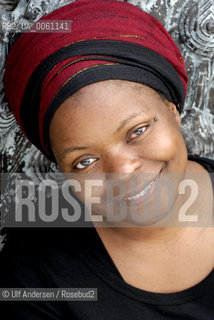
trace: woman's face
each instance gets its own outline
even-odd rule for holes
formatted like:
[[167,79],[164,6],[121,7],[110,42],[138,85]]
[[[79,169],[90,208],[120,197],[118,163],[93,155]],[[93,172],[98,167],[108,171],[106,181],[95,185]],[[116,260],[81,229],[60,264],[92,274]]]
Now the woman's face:
[[[105,216],[104,206],[109,200],[106,194],[107,174],[111,181],[116,180],[122,183],[121,189],[114,188],[112,195],[118,195],[118,189],[127,209],[126,221],[132,222],[130,215],[134,208],[141,217],[145,214],[145,208],[149,209],[150,214],[144,220],[143,224],[152,224],[164,218],[176,199],[178,185],[185,173],[187,162],[187,153],[184,141],[180,131],[180,116],[173,104],[162,99],[156,91],[144,85],[128,81],[114,80],[107,80],[84,87],[64,102],[56,112],[52,120],[50,128],[50,138],[53,152],[61,169],[66,175],[75,173],[75,177],[80,181],[83,190],[77,196],[83,201],[90,201],[85,194],[84,184],[85,180],[100,176],[105,177],[103,187],[94,187],[93,196],[99,196],[103,201],[96,209]],[[173,183],[174,191],[167,197],[166,184],[161,187],[160,182],[167,180]],[[119,208],[119,204],[115,202],[114,206]],[[154,215],[155,210],[158,210],[158,214]]]

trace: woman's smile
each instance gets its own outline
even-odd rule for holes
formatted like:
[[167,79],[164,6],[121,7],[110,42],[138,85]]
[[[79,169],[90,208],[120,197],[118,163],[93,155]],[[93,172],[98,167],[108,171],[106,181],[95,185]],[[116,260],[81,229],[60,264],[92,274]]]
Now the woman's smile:
[[126,200],[127,205],[131,205],[132,206],[136,204],[142,204],[144,201],[149,199],[152,195],[154,191],[156,183],[157,183],[159,178],[162,170],[157,174],[156,174],[154,178],[149,182],[148,182],[139,188],[138,189],[136,192],[132,192],[132,194],[127,194],[124,198],[125,202]]

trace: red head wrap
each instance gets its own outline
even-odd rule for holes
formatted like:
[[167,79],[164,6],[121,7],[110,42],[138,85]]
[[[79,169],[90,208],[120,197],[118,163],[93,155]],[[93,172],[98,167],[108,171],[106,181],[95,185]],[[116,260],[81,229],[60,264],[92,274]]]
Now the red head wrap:
[[109,79],[121,79],[144,83],[163,93],[169,100],[180,106],[180,111],[184,103],[187,83],[187,77],[183,60],[179,51],[174,42],[161,23],[149,14],[126,2],[106,0],[79,0],[73,3],[66,5],[43,17],[39,20],[72,20],[71,33],[26,33],[20,36],[13,46],[8,56],[4,80],[6,97],[18,123],[29,140],[35,145],[50,159],[54,162],[54,157],[50,147],[49,136],[49,127],[53,114],[63,101],[79,89],[91,83]]

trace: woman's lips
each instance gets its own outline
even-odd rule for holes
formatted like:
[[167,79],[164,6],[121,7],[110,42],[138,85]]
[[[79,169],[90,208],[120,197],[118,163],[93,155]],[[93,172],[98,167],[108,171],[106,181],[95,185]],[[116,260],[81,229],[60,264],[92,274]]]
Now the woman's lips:
[[162,169],[161,170],[150,182],[145,185],[145,184],[135,192],[132,193],[132,195],[128,194],[126,194],[125,198],[124,196],[124,200],[128,203],[133,203],[137,202],[138,199],[142,200],[153,191],[154,187],[154,185],[156,181],[159,177],[161,173]]
[[144,187],[139,193],[132,195],[134,196],[129,196],[129,197],[127,196],[123,199],[127,200],[135,200],[141,197],[146,195],[149,191],[150,190],[151,190],[153,183],[153,181],[151,182]]

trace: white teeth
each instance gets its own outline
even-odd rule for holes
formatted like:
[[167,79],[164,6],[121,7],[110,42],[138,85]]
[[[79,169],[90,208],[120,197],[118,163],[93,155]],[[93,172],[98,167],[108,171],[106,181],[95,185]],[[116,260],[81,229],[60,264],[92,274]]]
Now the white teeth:
[[145,187],[141,192],[134,196],[128,197],[127,200],[135,200],[141,197],[146,195],[149,190],[151,190],[153,183],[153,181]]

